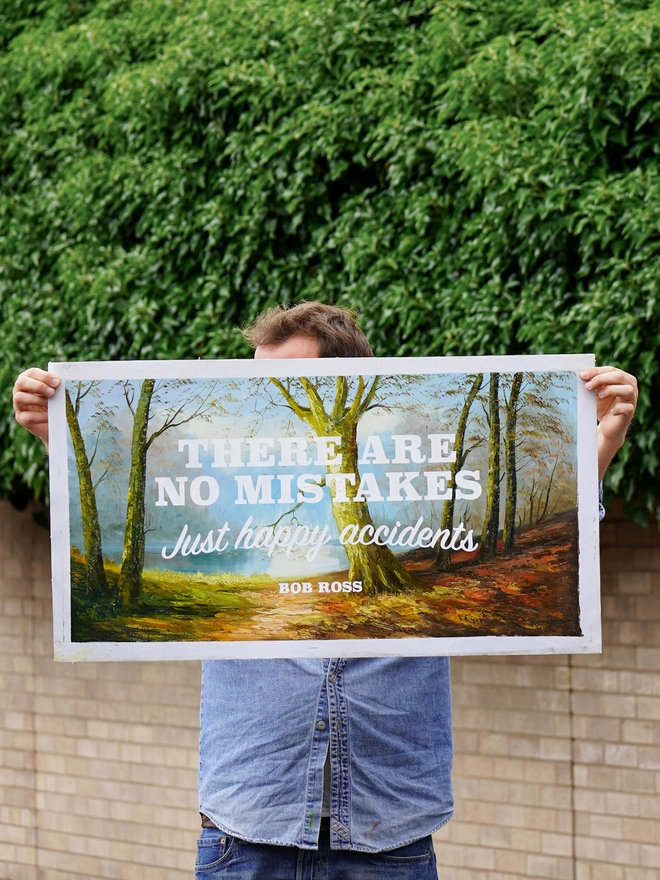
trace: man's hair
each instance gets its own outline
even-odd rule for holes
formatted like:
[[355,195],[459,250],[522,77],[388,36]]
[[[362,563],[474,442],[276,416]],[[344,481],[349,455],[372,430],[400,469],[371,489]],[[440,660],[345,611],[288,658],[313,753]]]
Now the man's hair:
[[373,352],[366,337],[357,324],[356,314],[351,309],[315,302],[302,302],[293,306],[276,306],[266,310],[249,326],[243,330],[244,337],[252,347],[278,345],[283,343],[295,336],[303,336],[316,340],[319,344],[321,357],[374,357]]

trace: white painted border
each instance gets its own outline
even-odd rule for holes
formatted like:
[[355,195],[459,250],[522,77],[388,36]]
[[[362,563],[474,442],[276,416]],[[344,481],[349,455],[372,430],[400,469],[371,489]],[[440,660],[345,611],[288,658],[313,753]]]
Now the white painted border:
[[55,660],[97,660],[252,659],[337,656],[354,657],[513,654],[593,653],[601,651],[599,553],[599,519],[595,396],[578,381],[578,424],[577,429],[579,556],[579,580],[582,636],[489,636],[434,638],[197,642],[71,643],[69,511],[66,420],[64,388],[67,380],[177,378],[336,376],[534,371],[578,371],[595,365],[593,354],[430,358],[365,358],[327,359],[150,361],[51,363],[48,369],[64,380],[49,403],[52,579]]

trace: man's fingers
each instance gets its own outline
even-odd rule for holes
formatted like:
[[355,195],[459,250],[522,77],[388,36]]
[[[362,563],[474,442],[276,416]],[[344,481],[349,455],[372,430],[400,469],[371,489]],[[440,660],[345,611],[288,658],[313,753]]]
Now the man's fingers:
[[[60,381],[59,378],[36,368],[34,368],[20,375],[17,379],[14,386],[14,399],[21,393],[29,393],[39,395],[42,397],[51,397],[55,392],[56,388]],[[30,375],[33,373],[38,373],[42,376]]]
[[46,411],[47,403],[47,398],[39,394],[34,394],[23,392],[14,392],[14,408],[17,413],[26,410],[32,410],[35,408]]
[[601,399],[608,398],[617,398],[632,403],[636,403],[637,397],[637,389],[631,385],[610,385],[600,388],[596,391],[597,397]]
[[23,372],[18,378],[19,380],[23,377],[31,378],[56,387],[60,384],[60,378],[54,374],[37,367],[31,367]]
[[608,415],[613,416],[620,416],[631,420],[634,415],[635,405],[631,402],[623,401],[619,401],[609,411]]
[[618,386],[631,386],[636,392],[637,388],[637,380],[633,375],[612,366],[590,368],[580,372],[580,376],[585,382],[585,387],[589,390],[595,390],[609,385]]
[[13,406],[17,423],[41,439],[48,446],[48,401],[54,394],[56,389],[61,383],[60,378],[51,373],[36,367],[31,367],[17,377],[13,390]]
[[16,420],[22,427],[26,427],[40,425],[48,423],[48,415],[46,411],[21,411],[16,414]]
[[585,389],[594,392],[597,398],[597,413],[600,420],[613,416],[619,421],[624,420],[628,426],[634,415],[638,397],[638,389],[636,377],[622,370],[609,366],[581,370],[580,377],[585,383]]
[[16,413],[16,420],[19,425],[40,439],[47,447],[49,434],[48,419],[48,415],[46,411],[36,412],[25,411]]

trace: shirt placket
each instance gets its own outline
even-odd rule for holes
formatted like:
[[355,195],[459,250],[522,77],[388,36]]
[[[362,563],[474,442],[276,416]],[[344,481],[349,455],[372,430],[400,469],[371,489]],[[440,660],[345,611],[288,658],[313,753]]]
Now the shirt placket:
[[327,692],[328,714],[330,726],[330,758],[332,783],[330,812],[331,810],[330,831],[331,845],[332,849],[350,849],[351,842],[350,825],[350,763],[348,718],[344,687],[344,675],[346,659],[332,659],[329,664],[327,676]]
[[330,724],[327,689],[327,678],[330,660],[323,660],[323,682],[321,687],[315,716],[307,778],[305,802],[305,818],[302,842],[303,847],[316,847],[319,835],[321,814],[323,785],[323,771],[330,735]]

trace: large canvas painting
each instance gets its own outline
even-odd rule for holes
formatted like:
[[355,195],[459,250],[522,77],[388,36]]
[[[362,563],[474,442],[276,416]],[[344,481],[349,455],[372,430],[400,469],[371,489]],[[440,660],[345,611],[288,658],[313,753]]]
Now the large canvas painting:
[[578,651],[596,651],[600,645],[597,548],[598,518],[595,405],[577,376],[592,356],[538,357],[85,363],[50,365],[64,380],[50,407],[55,652],[59,659],[138,659],[406,655]]

